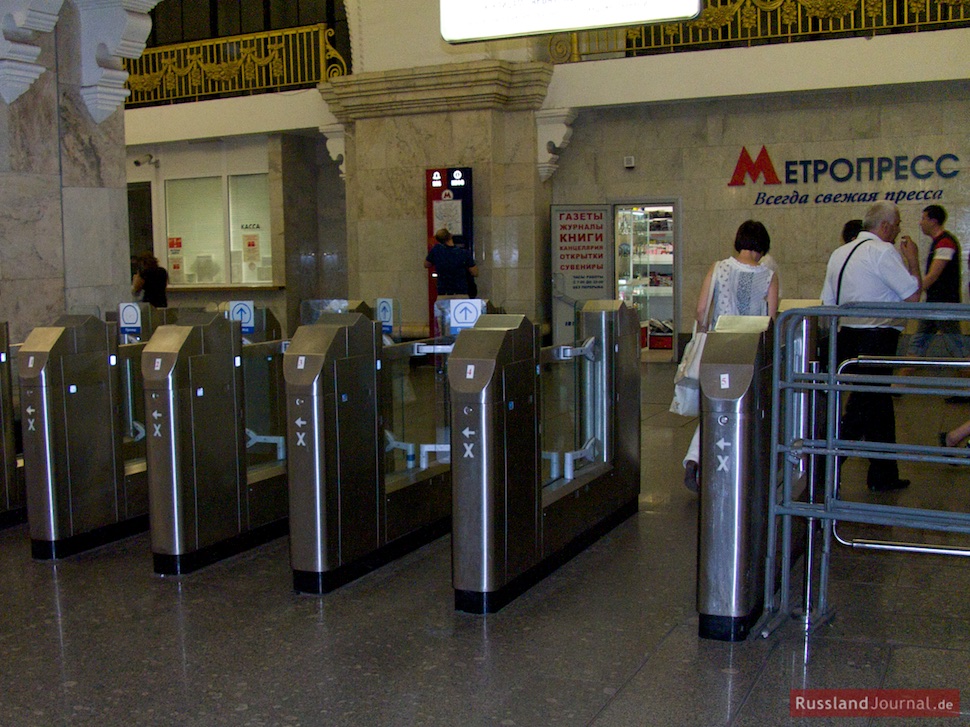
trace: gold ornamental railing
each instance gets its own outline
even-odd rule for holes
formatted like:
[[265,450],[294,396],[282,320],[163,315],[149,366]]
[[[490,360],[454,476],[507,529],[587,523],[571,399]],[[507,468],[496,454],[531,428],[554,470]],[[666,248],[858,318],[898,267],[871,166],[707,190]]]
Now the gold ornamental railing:
[[348,64],[330,43],[334,30],[320,24],[311,26],[157,47],[146,50],[140,58],[126,61],[127,85],[131,93],[126,105],[130,107],[312,87],[327,79],[348,74]]
[[564,33],[551,36],[549,46],[552,60],[557,63],[726,47],[780,43],[930,30],[970,26],[970,0],[707,0],[699,17],[690,21],[605,30]]

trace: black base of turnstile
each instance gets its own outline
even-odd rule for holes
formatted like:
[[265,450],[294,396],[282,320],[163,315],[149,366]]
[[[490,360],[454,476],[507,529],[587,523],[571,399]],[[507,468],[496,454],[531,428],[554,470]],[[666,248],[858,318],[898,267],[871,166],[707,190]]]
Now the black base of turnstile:
[[734,642],[742,641],[746,639],[751,629],[760,617],[763,609],[762,605],[758,605],[749,615],[735,617],[704,614],[699,614],[698,636],[702,638],[721,641]]
[[496,591],[478,592],[455,589],[455,610],[476,614],[484,614],[495,613],[527,590],[584,550],[597,540],[638,511],[638,499],[633,498],[591,528],[575,538],[558,551],[548,556],[537,564]]
[[450,532],[451,528],[451,517],[449,516],[419,529],[384,546],[355,561],[325,572],[293,570],[293,587],[298,593],[321,595],[332,591],[375,570],[380,567]]
[[16,525],[25,523],[27,520],[27,516],[26,507],[22,507],[13,509],[0,513],[0,529],[2,529]]
[[67,557],[119,540],[147,531],[149,527],[149,516],[146,514],[123,521],[111,524],[77,535],[53,541],[31,539],[31,553],[33,558],[39,560],[53,560]]
[[192,552],[178,555],[153,553],[153,562],[154,572],[159,575],[177,576],[191,573],[206,566],[253,548],[288,534],[288,518],[283,518]]

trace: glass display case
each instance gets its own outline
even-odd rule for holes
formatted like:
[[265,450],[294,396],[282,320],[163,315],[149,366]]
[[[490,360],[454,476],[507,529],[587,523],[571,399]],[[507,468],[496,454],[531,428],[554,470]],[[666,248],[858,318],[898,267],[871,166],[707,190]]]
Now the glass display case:
[[653,349],[670,349],[674,348],[675,314],[675,259],[674,210],[673,205],[639,206],[616,206],[615,213],[616,267],[617,275],[617,297],[638,310],[641,326],[641,345]]

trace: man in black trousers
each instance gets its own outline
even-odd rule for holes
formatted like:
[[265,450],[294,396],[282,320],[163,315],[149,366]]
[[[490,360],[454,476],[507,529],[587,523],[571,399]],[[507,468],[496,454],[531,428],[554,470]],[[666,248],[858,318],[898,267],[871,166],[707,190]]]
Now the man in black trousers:
[[[922,286],[917,247],[909,236],[902,236],[898,252],[894,245],[900,226],[900,212],[893,202],[881,201],[871,206],[863,221],[863,230],[853,242],[836,248],[829,260],[821,297],[824,305],[839,305],[852,302],[871,303],[919,302]],[[895,444],[895,417],[891,393],[851,392],[842,422],[841,438]],[[893,319],[859,318],[841,318],[837,344],[839,361],[862,355],[891,356],[896,354],[899,337],[904,322]],[[870,491],[890,491],[908,487],[909,481],[900,479],[896,460],[870,458],[867,480]],[[866,367],[864,372],[876,375],[891,375],[891,369]]]

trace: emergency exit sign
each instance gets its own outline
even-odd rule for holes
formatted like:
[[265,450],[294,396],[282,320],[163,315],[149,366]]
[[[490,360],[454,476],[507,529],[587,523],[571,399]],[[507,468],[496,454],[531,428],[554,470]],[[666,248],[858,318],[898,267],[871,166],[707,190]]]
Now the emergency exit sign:
[[545,0],[541,2],[522,0],[440,0],[441,35],[446,41],[454,43],[567,31],[683,20],[695,17],[701,12],[701,0],[603,0],[593,4],[586,0]]

